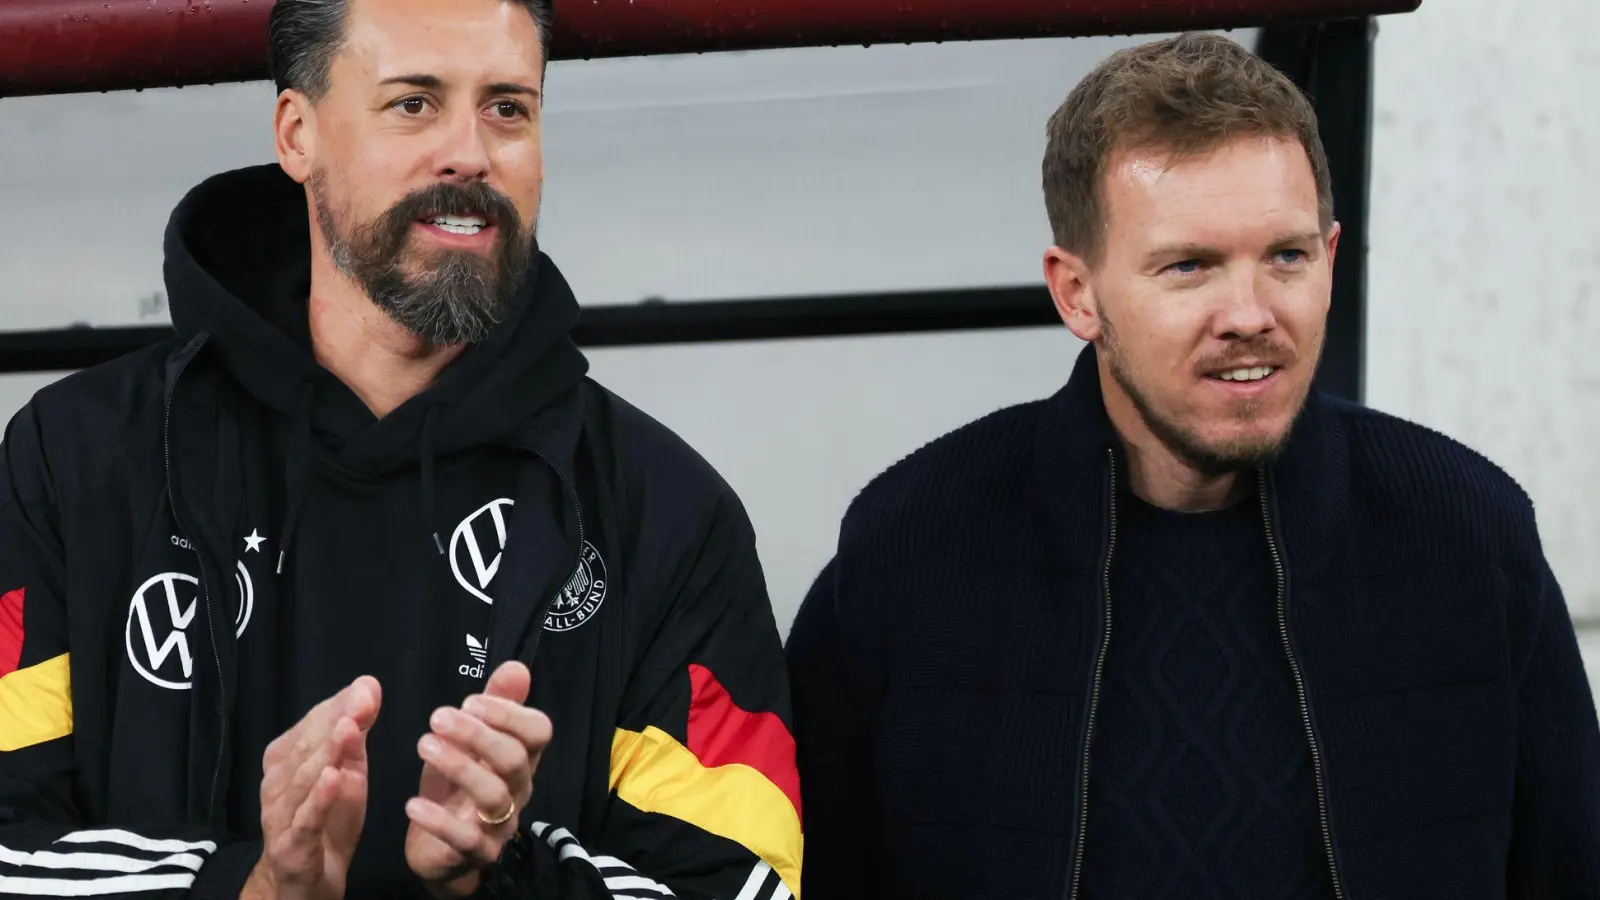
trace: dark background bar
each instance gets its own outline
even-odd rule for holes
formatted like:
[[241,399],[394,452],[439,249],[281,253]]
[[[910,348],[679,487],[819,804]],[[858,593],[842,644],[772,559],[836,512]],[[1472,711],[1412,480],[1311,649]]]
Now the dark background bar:
[[1366,18],[1305,25],[1286,25],[1261,30],[1257,52],[1296,81],[1313,99],[1332,177],[1335,215],[1342,229],[1335,268],[1325,347],[1316,382],[1321,390],[1359,402],[1364,398],[1368,239],[1373,118],[1373,64],[1377,21]]
[[[656,301],[624,306],[599,306],[584,308],[572,335],[581,347],[604,347],[816,337],[833,337],[1019,327],[1060,324],[1047,291],[1043,286],[1032,286],[669,303]],[[59,371],[90,367],[173,336],[169,326],[109,328],[72,328],[46,331],[0,332],[0,372]]]

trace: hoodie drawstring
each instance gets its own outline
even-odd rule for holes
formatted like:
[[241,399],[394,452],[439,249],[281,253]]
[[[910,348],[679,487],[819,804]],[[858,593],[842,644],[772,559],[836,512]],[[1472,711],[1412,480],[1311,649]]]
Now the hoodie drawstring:
[[439,555],[444,556],[446,551],[437,527],[437,512],[435,496],[435,440],[434,433],[438,407],[430,406],[424,414],[419,451],[421,470],[421,495],[425,527],[429,529],[435,546]]
[[286,559],[297,525],[306,491],[309,472],[312,415],[315,384],[308,380],[303,386],[300,405],[290,446],[286,455],[286,481],[288,493],[288,510],[278,545],[280,550],[276,571],[279,575],[283,574]]

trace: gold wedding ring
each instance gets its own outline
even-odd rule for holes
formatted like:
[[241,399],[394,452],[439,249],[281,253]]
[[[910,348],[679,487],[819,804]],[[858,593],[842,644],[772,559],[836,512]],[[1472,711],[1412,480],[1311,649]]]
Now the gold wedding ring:
[[502,825],[508,821],[515,815],[517,807],[514,798],[504,814],[494,819],[486,818],[480,810],[474,810],[477,816],[485,825],[496,826]]

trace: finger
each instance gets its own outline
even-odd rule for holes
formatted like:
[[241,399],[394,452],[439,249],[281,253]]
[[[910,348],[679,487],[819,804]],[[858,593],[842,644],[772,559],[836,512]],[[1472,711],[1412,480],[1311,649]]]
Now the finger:
[[355,732],[349,739],[344,748],[344,765],[363,774],[367,773],[368,759],[368,753],[367,742],[369,730],[359,728],[359,722],[351,721],[357,726]]
[[338,692],[315,705],[292,727],[269,744],[263,758],[265,769],[290,759],[302,759],[324,740],[341,715],[348,714],[363,728],[370,728],[381,698],[381,689],[377,681],[370,676],[362,676]]
[[485,694],[502,697],[515,703],[522,704],[526,702],[531,684],[531,676],[525,664],[515,660],[510,660],[500,665],[491,676],[485,686]]
[[511,806],[514,798],[506,780],[489,769],[482,763],[449,742],[429,733],[418,741],[419,756],[466,794],[476,808],[489,818],[497,818]]
[[456,709],[440,708],[430,717],[430,724],[434,733],[457,747],[481,760],[503,780],[513,784],[530,777],[530,751],[517,737],[494,728],[481,719]]
[[300,805],[291,821],[290,828],[291,832],[318,835],[325,829],[329,814],[338,795],[342,780],[339,770],[333,767],[328,767],[321,770],[306,798],[305,802]]
[[336,790],[336,798],[327,823],[328,828],[335,833],[350,834],[359,834],[366,813],[368,790],[368,783],[365,774],[344,767],[340,772],[340,782]]
[[[315,776],[321,768],[334,763],[327,740],[321,747],[315,748],[307,755],[296,756],[286,752],[279,755],[276,762],[264,770],[260,791],[264,811],[274,804],[297,780]],[[285,818],[285,822],[302,800],[304,796],[295,796],[291,800]],[[303,784],[296,794],[306,789]]]
[[349,718],[340,718],[335,724],[333,731],[327,740],[291,769],[287,762],[264,777],[262,790],[265,804],[269,804],[278,821],[288,820],[302,804],[325,768],[337,768],[347,754],[347,746],[352,739],[359,736],[354,724]]
[[318,861],[314,858],[321,852],[321,837],[338,792],[340,777],[336,769],[329,767],[321,770],[304,803],[295,810],[288,826],[270,844],[275,863],[292,873],[299,874],[306,872]]
[[340,693],[343,715],[349,716],[362,731],[370,730],[375,723],[381,706],[382,698],[381,684],[374,677],[365,675],[356,679]]
[[464,859],[480,867],[493,863],[499,856],[500,844],[476,821],[469,822],[431,801],[420,798],[413,798],[407,802],[405,809],[408,818],[419,827],[436,838]]
[[553,726],[547,714],[501,697],[482,695],[474,695],[467,698],[462,705],[462,711],[492,728],[510,735],[523,745],[532,754],[540,753],[553,737]]
[[263,796],[276,796],[293,787],[297,794],[292,802],[297,806],[303,799],[304,791],[309,789],[310,780],[325,766],[336,765],[343,740],[355,729],[347,719],[335,720],[332,728],[320,744],[309,747],[304,754],[283,757],[277,765],[263,774]]

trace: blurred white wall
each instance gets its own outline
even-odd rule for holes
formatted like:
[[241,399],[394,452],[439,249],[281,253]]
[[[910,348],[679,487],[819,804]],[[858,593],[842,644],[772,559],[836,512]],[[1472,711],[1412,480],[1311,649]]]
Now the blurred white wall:
[[1600,143],[1595,91],[1600,85],[1600,5],[1590,0],[1543,0],[1516,4],[1490,0],[1425,0],[1418,13],[1384,20],[1378,40],[1367,373],[1370,404],[1437,428],[1471,445],[1507,469],[1534,498],[1546,551],[1575,615],[1588,623],[1591,679],[1600,682],[1600,426]]

